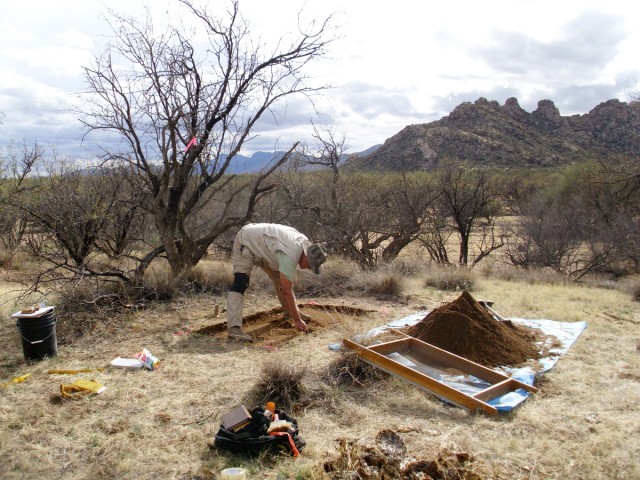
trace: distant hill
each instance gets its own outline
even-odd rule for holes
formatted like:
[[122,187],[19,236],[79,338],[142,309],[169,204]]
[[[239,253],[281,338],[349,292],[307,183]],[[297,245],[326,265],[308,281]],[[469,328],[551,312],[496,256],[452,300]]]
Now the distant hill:
[[[262,151],[253,153],[250,157],[238,154],[232,160],[226,172],[231,174],[246,173],[253,173],[261,171],[265,167],[273,161],[276,161],[281,158],[286,152],[282,151],[268,152],[263,152]],[[347,159],[352,157],[357,158],[368,155],[374,152],[381,145],[377,145],[367,149],[364,151],[351,154],[344,154],[342,157],[342,161],[346,161]]]
[[451,114],[431,123],[410,125],[388,139],[372,153],[347,159],[345,165],[348,169],[391,171],[431,170],[446,158],[464,160],[477,165],[503,167],[549,167],[587,159],[605,159],[613,155],[640,156],[640,102],[625,103],[618,100],[609,100],[600,104],[585,115],[562,116],[551,100],[541,100],[536,110],[530,113],[522,109],[516,98],[509,98],[502,107],[498,102],[480,98],[473,103],[467,101],[456,107]]
[[232,174],[245,173],[251,173],[258,172],[273,161],[276,161],[282,157],[286,152],[281,151],[271,152],[264,152],[260,151],[254,153],[249,157],[238,154],[232,159],[226,173]]

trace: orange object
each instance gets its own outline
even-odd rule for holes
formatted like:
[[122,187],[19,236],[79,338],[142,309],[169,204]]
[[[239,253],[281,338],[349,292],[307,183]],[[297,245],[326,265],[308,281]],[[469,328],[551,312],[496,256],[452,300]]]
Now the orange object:
[[266,403],[265,410],[266,408],[265,415],[272,421],[276,418],[276,414],[275,411],[276,407],[275,403],[270,401]]
[[298,458],[299,454],[299,451],[296,446],[294,441],[293,438],[290,433],[286,432],[272,432],[268,435],[275,436],[287,436],[288,438],[289,444],[291,448],[293,456]]

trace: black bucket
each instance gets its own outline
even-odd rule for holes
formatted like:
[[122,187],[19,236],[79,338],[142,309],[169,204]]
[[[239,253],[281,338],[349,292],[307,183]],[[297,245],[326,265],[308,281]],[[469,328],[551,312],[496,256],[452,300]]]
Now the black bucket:
[[43,314],[38,316],[37,314],[27,315],[14,314],[13,316],[17,318],[16,324],[19,329],[22,340],[23,353],[26,360],[41,360],[48,356],[55,356],[57,352],[56,319],[53,308],[49,307]]

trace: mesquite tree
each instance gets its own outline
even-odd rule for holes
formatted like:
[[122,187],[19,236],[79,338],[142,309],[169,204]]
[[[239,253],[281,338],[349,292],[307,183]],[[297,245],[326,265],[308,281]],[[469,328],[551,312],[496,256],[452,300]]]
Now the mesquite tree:
[[21,209],[18,200],[22,192],[29,189],[29,186],[25,186],[26,180],[42,157],[44,152],[43,148],[37,144],[29,145],[25,141],[17,147],[11,144],[5,151],[0,151],[0,202],[0,246],[1,256],[0,261],[5,268],[11,267],[13,257],[21,246],[28,227],[28,217]]
[[306,180],[308,185],[302,189],[308,195],[301,204],[306,207],[300,209],[306,213],[298,220],[303,223],[305,232],[310,232],[314,238],[324,241],[332,252],[354,260],[364,269],[376,268],[380,261],[391,262],[396,259],[403,249],[418,239],[424,229],[429,217],[429,211],[438,193],[431,187],[428,176],[419,172],[390,174],[347,172],[341,168],[346,148],[345,139],[330,131],[320,132],[316,129],[314,137],[316,141],[315,151],[306,151],[303,159],[304,163],[322,169],[311,172]]
[[[112,13],[113,40],[85,71],[88,88],[87,103],[82,107],[83,121],[89,131],[105,130],[117,134],[121,140],[119,150],[104,146],[104,160],[120,162],[129,168],[127,179],[144,197],[142,205],[154,218],[160,241],[140,258],[133,280],[140,282],[149,264],[159,255],[165,255],[176,276],[197,263],[214,240],[228,230],[244,223],[251,218],[257,202],[276,187],[268,178],[289,160],[295,145],[284,155],[275,160],[258,175],[236,177],[225,174],[233,159],[250,137],[256,123],[266,113],[271,113],[289,97],[300,94],[308,95],[324,87],[310,85],[305,74],[307,64],[322,56],[328,44],[328,19],[301,31],[295,39],[282,39],[273,47],[254,42],[249,35],[250,27],[240,13],[238,0],[233,0],[223,18],[217,18],[204,6],[198,6],[190,0],[179,0],[188,18],[196,23],[192,32],[183,25],[168,26],[164,32],[158,34],[149,15],[144,23]],[[207,38],[203,47],[196,39],[204,34]]]
[[462,164],[451,163],[443,165],[439,173],[440,196],[438,197],[439,211],[446,217],[451,219],[450,228],[457,233],[459,240],[459,265],[467,266],[469,262],[469,254],[474,232],[481,233],[479,240],[476,246],[478,253],[471,263],[474,265],[491,253],[504,245],[503,238],[495,236],[495,219],[500,213],[499,190],[491,180],[491,176],[488,171],[470,169]]

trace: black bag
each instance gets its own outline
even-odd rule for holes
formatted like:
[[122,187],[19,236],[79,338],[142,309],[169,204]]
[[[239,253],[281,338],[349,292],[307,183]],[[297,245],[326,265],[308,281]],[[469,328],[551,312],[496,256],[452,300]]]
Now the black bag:
[[230,431],[222,423],[214,439],[214,447],[228,450],[234,453],[254,456],[266,451],[276,454],[285,453],[295,456],[303,449],[307,443],[299,436],[297,421],[282,411],[276,410],[279,419],[291,422],[293,426],[286,432],[279,432],[275,434],[266,434],[271,422],[265,414],[265,408],[257,407],[250,412],[252,416],[249,424],[236,432]]

